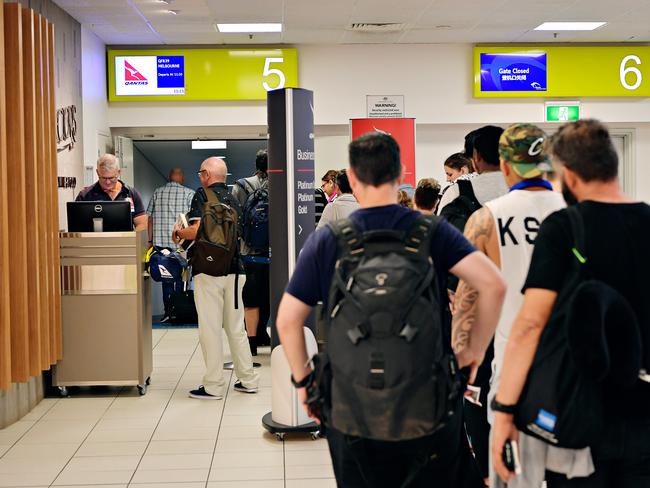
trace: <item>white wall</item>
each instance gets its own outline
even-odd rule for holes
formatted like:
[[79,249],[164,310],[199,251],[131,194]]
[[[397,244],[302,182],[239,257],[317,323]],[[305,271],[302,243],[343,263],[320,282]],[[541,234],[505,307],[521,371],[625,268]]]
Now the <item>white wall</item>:
[[100,147],[99,141],[111,136],[108,121],[108,109],[106,79],[106,52],[104,43],[89,29],[82,26],[81,31],[82,68],[83,129],[84,139],[83,162],[85,166],[94,166],[99,155],[105,151],[104,146]]
[[[348,127],[349,119],[366,116],[366,94],[400,94],[405,96],[406,116],[417,118],[416,151],[416,178],[431,176],[444,181],[442,163],[448,155],[461,149],[465,133],[478,126],[490,123],[502,125],[523,121],[542,123],[544,112],[543,99],[481,100],[472,97],[472,45],[372,45],[298,46],[300,86],[314,90],[316,135],[316,174],[318,179],[328,169],[344,167],[347,160]],[[192,126],[202,130],[212,126],[263,126],[267,123],[265,102],[186,102],[169,103],[111,103],[108,110],[109,124],[112,128]],[[628,99],[582,99],[583,116],[598,118],[614,126],[634,130],[637,170],[637,197],[650,201],[650,173],[641,162],[650,158],[650,99],[632,98]]]

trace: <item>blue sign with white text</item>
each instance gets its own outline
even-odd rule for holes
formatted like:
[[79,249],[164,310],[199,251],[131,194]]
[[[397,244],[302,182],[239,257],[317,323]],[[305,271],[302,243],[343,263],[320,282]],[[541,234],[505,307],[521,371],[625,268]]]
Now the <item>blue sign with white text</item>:
[[157,83],[158,88],[173,88],[184,89],[184,56],[157,56]]
[[506,53],[492,54],[480,53],[481,77],[481,91],[486,92],[535,92],[547,90],[547,53]]

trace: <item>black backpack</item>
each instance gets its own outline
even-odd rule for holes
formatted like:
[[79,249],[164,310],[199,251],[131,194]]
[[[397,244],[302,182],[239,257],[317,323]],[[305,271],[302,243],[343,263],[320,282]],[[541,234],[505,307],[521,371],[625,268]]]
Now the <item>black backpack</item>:
[[475,211],[479,210],[482,206],[478,201],[474,193],[473,187],[470,180],[456,180],[459,192],[459,196],[443,208],[439,214],[455,227],[462,233],[469,218]]
[[202,273],[212,276],[225,276],[230,274],[231,267],[238,250],[238,213],[233,207],[220,202],[215,192],[209,188],[205,190],[207,198],[194,244],[191,248],[191,256],[190,260],[193,270],[193,275]]
[[243,207],[243,239],[248,248],[256,254],[263,254],[268,252],[269,246],[269,205],[268,180],[265,180],[259,188],[255,189],[247,179],[243,178],[236,182],[247,193],[247,198]]
[[[575,257],[573,266],[559,293],[550,318],[543,332],[523,390],[517,405],[514,421],[519,430],[555,446],[566,448],[582,448],[595,445],[603,432],[606,422],[603,406],[604,385],[610,380],[619,385],[632,384],[638,377],[641,361],[641,341],[636,317],[627,300],[615,290],[606,284],[591,277],[585,251],[584,227],[581,214],[574,206],[569,206],[567,211],[574,240],[573,253]],[[609,361],[620,369],[609,372]],[[608,343],[609,337],[617,337],[613,345]]]
[[454,411],[460,389],[455,358],[446,348],[445,315],[439,301],[439,290],[433,262],[430,256],[430,243],[439,221],[438,217],[420,216],[408,231],[379,230],[360,233],[349,218],[328,224],[337,236],[338,256],[329,296],[327,315],[328,328],[327,349],[317,360],[317,381],[320,394],[325,397],[322,410],[325,424],[345,434],[383,441],[398,441],[428,436],[443,426]]

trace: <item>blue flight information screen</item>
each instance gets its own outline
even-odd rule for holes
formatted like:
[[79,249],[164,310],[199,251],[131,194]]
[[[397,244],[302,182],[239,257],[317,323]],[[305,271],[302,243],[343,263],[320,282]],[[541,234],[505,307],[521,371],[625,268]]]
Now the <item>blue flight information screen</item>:
[[157,56],[157,84],[158,88],[184,88],[184,56]]
[[481,92],[538,92],[547,90],[547,53],[537,52],[539,53],[500,53],[496,54],[480,53]]

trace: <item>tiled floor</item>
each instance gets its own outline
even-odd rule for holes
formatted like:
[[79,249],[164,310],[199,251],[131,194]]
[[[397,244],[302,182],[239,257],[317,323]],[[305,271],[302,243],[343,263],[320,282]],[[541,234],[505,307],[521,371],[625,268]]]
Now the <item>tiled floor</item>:
[[201,383],[203,363],[196,329],[177,330],[154,330],[154,369],[151,386],[146,396],[139,396],[134,388],[113,389],[73,394],[72,398],[43,400],[27,417],[0,432],[0,487],[54,487],[76,486],[123,488],[128,487],[207,488],[323,488],[336,487],[325,440],[312,441],[308,436],[289,436],[281,443],[262,429],[261,418],[271,407],[271,386],[268,348],[262,349],[256,360],[262,363],[260,392],[253,396],[232,391],[235,378],[229,370],[225,372],[231,379],[231,387],[223,401],[201,401],[188,398],[187,391]]

